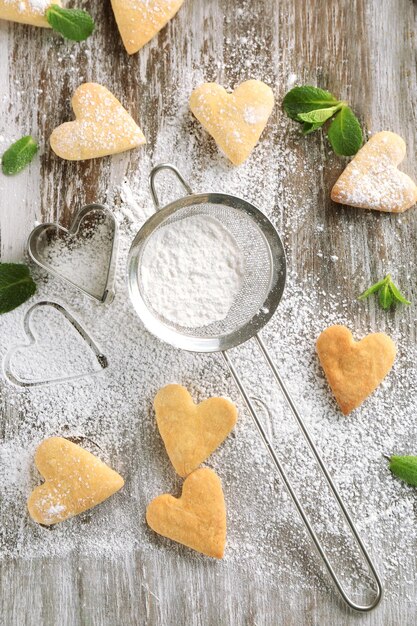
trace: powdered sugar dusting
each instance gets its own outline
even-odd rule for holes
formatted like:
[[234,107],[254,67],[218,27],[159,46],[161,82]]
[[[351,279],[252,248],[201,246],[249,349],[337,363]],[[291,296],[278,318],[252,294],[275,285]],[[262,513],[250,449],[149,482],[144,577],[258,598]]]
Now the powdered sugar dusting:
[[195,215],[161,227],[151,236],[144,249],[140,269],[140,280],[143,281],[144,295],[158,314],[179,326],[195,328],[207,325],[225,318],[243,284],[244,266],[243,254],[234,238],[218,220],[209,216]]
[[251,124],[257,124],[262,122],[269,117],[269,111],[266,107],[260,106],[246,105],[243,111],[243,118],[246,123]]
[[[391,476],[381,452],[416,453],[415,391],[416,381],[415,321],[412,307],[381,315],[372,300],[359,305],[354,298],[393,261],[406,240],[407,222],[377,220],[378,215],[323,208],[323,190],[330,187],[342,167],[319,133],[307,139],[298,138],[298,129],[282,117],[278,106],[251,158],[240,168],[229,168],[188,110],[187,101],[193,87],[209,79],[231,88],[255,74],[282,93],[292,72],[299,83],[321,81],[323,68],[307,68],[296,58],[301,40],[293,41],[298,13],[294,10],[273,23],[275,41],[284,42],[286,33],[292,35],[284,55],[270,39],[270,30],[263,25],[252,2],[243,2],[234,15],[214,11],[212,3],[187,3],[198,26],[185,52],[182,37],[168,39],[169,32],[183,33],[174,21],[160,41],[155,40],[125,69],[137,68],[138,90],[158,99],[160,72],[150,77],[150,58],[161,54],[161,73],[167,63],[168,85],[152,145],[123,159],[113,159],[108,179],[109,161],[103,161],[98,196],[108,183],[107,199],[122,227],[116,299],[109,307],[92,303],[57,279],[35,273],[40,284],[37,297],[61,297],[96,335],[110,359],[110,371],[77,383],[27,391],[0,385],[2,411],[10,415],[2,434],[0,510],[5,521],[0,532],[0,551],[23,559],[80,554],[117,557],[123,566],[134,549],[138,560],[173,563],[187,583],[196,570],[208,581],[234,580],[235,574],[245,571],[251,580],[245,611],[254,596],[269,599],[275,586],[304,602],[303,590],[323,588],[326,580],[294,510],[218,355],[190,355],[160,344],[143,329],[128,300],[124,273],[128,248],[144,218],[153,211],[146,180],[152,164],[168,160],[177,165],[196,191],[223,191],[247,198],[268,214],[284,239],[290,270],[285,297],[263,335],[305,418],[377,564],[389,596],[397,596],[402,607],[414,598],[416,544],[415,491]],[[155,426],[151,400],[159,387],[171,381],[187,385],[196,401],[212,395],[227,395],[239,404],[240,414],[236,430],[209,460],[223,481],[227,507],[228,535],[225,560],[215,564],[147,530],[144,520],[145,504],[162,492],[179,494],[182,482],[174,474]],[[32,464],[34,447],[47,435],[73,433],[87,434],[101,445],[103,452],[94,451],[125,477],[126,487],[102,505],[49,531],[30,522],[24,505],[29,491],[40,479]],[[347,323],[357,339],[370,330],[387,330],[401,348],[394,370],[370,399],[348,419],[341,416],[331,397],[314,353],[314,340],[327,324]],[[247,347],[239,362],[253,393],[264,397],[273,409],[271,419],[265,414],[265,425],[312,510],[320,492],[304,460],[295,457],[299,446],[285,422],[281,399],[265,373],[258,355]],[[374,102],[373,124],[380,129],[382,120],[393,120],[391,106],[403,106],[382,96],[393,74],[380,61],[374,87],[383,89]],[[0,356],[22,336],[21,320],[28,304],[0,319]],[[2,246],[20,251],[20,230],[34,221],[25,196],[19,195],[15,213],[18,229],[2,232]],[[10,66],[11,94],[23,93],[21,111],[30,112],[36,101],[29,72],[21,75]],[[33,194],[36,211],[43,199],[45,213],[66,187],[60,184],[56,192],[56,168],[44,173],[43,195]],[[109,80],[108,65],[96,63],[88,40],[78,53],[88,79]],[[72,88],[79,84],[79,70],[72,47],[59,47],[60,70]],[[336,561],[344,561],[347,552],[339,546],[336,525],[323,522],[320,527],[332,541]],[[183,192],[164,180],[159,183],[164,202]],[[235,32],[236,17],[247,38],[236,46]],[[199,578],[194,587],[190,586],[190,611],[196,607],[195,589],[201,590]],[[412,259],[402,278],[411,281],[417,269]],[[324,490],[324,504],[315,515],[334,511]],[[356,246],[369,232],[379,230],[381,237]],[[4,121],[14,122],[7,113],[11,99],[4,98]],[[341,31],[335,31],[334,45],[344,44]],[[8,141],[16,126],[1,128]],[[57,108],[44,100],[45,116]],[[50,67],[52,60],[43,55],[43,67]],[[341,45],[343,71],[349,71]],[[381,60],[386,48],[375,45]],[[333,25],[342,13],[333,10]],[[402,41],[392,37],[396,51]],[[261,612],[250,618],[259,623]],[[67,194],[80,192],[76,185]],[[208,39],[206,25],[213,31]]]
[[402,142],[400,138],[392,133],[381,132],[374,135],[349,164],[337,182],[332,196],[336,201],[353,206],[390,212],[402,211],[413,205],[417,199],[417,187],[410,177],[397,169],[397,164],[402,161],[404,154],[398,144]]
[[235,165],[241,164],[248,156],[257,142],[272,111],[274,103],[274,97],[270,88],[261,81],[249,80],[236,87],[235,91],[231,94],[227,94],[223,87],[213,83],[207,83],[196,87],[190,98],[190,105],[192,112],[215,140],[218,146]]
[[[178,493],[180,482],[173,472],[156,429],[151,400],[158,388],[169,382],[180,382],[189,388],[195,400],[218,394],[230,396],[241,409],[236,431],[208,461],[223,481],[228,509],[228,546],[220,568],[241,568],[259,573],[271,584],[278,585],[282,577],[300,587],[323,586],[314,557],[300,560],[300,553],[312,553],[292,504],[276,477],[275,472],[236,391],[220,360],[214,355],[191,355],[177,351],[153,339],[142,327],[129,305],[124,275],[128,247],[140,222],[128,220],[124,211],[114,209],[121,228],[121,255],[118,271],[116,300],[108,307],[99,307],[53,277],[40,285],[39,297],[63,297],[93,331],[109,356],[110,368],[95,378],[86,377],[77,384],[54,385],[52,393],[44,389],[20,391],[2,383],[2,402],[22,415],[21,427],[1,444],[3,475],[13,477],[1,486],[1,505],[8,522],[3,526],[0,543],[3,555],[33,556],[70,553],[76,547],[86,553],[117,554],[131,549],[182,554],[183,548],[150,534],[142,518],[147,501],[164,491]],[[350,508],[354,510],[358,525],[390,584],[391,593],[397,593],[400,574],[394,564],[412,559],[416,530],[412,522],[413,490],[395,480],[388,471],[382,452],[407,451],[409,437],[414,427],[414,409],[411,390],[417,379],[417,369],[412,365],[415,355],[407,353],[408,368],[399,362],[378,391],[350,419],[342,418],[329,393],[314,352],[314,340],[326,325],[346,322],[359,335],[370,329],[356,327],[357,303],[341,302],[337,289],[328,294],[327,305],[319,309],[314,275],[303,281],[290,274],[286,296],[264,335],[272,350]],[[126,488],[96,509],[46,531],[28,520],[24,505],[28,492],[40,480],[30,463],[35,445],[47,436],[77,431],[91,437],[105,450],[101,456],[126,478]],[[351,564],[342,541],[343,531],[332,517],[336,513],[308,458],[302,461],[311,480],[305,481],[305,472],[297,473],[300,441],[283,409],[283,404],[267,374],[259,379],[260,357],[250,345],[232,351],[252,393],[265,399],[275,412],[264,418],[269,432],[305,502],[337,561]],[[3,352],[19,335],[23,308],[0,319]],[[378,545],[389,535],[393,543],[388,568],[379,557]],[[400,331],[393,332],[400,348],[400,360],[405,354]],[[79,356],[73,352],[67,353],[68,363],[78,363]],[[230,185],[243,184],[245,175],[240,174]],[[388,397],[397,409],[387,414]],[[401,425],[396,421],[397,410],[401,415]],[[194,553],[186,558],[203,559]],[[399,523],[405,532],[396,532]]]
[[51,145],[54,151],[62,158],[73,160],[80,160],[113,154],[138,147],[146,142],[141,130],[114,95],[103,86],[95,83],[81,84],[74,94],[72,102],[77,119],[72,122],[67,122],[55,129],[51,136]]
[[114,237],[116,236],[114,224],[110,216],[106,215],[99,209],[92,209],[84,217],[75,233],[67,231],[54,225],[42,231],[36,242],[31,247],[36,249],[37,259],[47,267],[91,294],[100,300],[104,293],[110,268]]
[[50,0],[2,0],[7,4],[13,4],[17,5],[19,12],[29,11],[36,14],[43,15],[48,7],[54,3]]
[[[30,338],[25,336],[20,346],[13,350],[9,365],[11,373],[20,380],[29,383],[35,383],[75,376],[85,373],[92,373],[101,370],[93,352],[85,341],[62,313],[51,305],[33,309],[30,316],[30,332],[34,334]],[[72,354],[72,358],[67,357]]]

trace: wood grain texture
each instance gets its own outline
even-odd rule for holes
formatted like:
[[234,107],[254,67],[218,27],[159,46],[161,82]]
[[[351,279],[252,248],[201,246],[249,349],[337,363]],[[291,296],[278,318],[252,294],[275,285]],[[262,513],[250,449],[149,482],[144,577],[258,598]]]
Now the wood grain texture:
[[[300,82],[318,84],[350,101],[367,130],[394,130],[405,138],[409,155],[403,169],[416,178],[415,162],[417,85],[415,31],[417,11],[413,0],[246,0],[186,0],[177,17],[136,56],[126,56],[109,3],[81,3],[92,12],[98,25],[96,35],[83,44],[71,46],[47,31],[0,22],[0,135],[14,140],[29,132],[41,138],[41,157],[17,179],[2,177],[0,183],[0,213],[1,257],[3,261],[22,260],[26,240],[35,220],[57,220],[67,225],[75,208],[86,202],[105,200],[107,190],[124,177],[140,177],[144,185],[151,165],[159,160],[158,132],[181,104],[177,97],[203,80],[216,80],[228,86],[250,77],[269,80],[279,102],[287,89],[287,76],[295,72]],[[416,622],[417,602],[403,597],[389,598],[370,615],[354,615],[343,606],[331,589],[321,592],[285,588],[265,588],[261,575],[256,579],[225,571],[220,575],[210,566],[172,554],[151,558],[132,552],[116,560],[85,557],[79,552],[65,558],[7,559],[0,562],[0,623],[9,626],[132,626],[141,625],[244,626],[350,626],[357,623],[369,626],[410,626]],[[274,223],[284,237],[289,264],[302,280],[314,273],[326,293],[337,283],[341,299],[362,290],[363,277],[374,277],[395,245],[398,283],[407,284],[407,276],[417,261],[416,214],[414,209],[397,218],[333,205],[328,194],[344,163],[330,152],[322,134],[300,143],[288,124],[281,127],[287,147],[311,167],[311,175],[300,179],[298,172],[290,173],[283,188],[272,198]],[[139,122],[148,141],[146,148],[115,157],[79,163],[63,162],[48,149],[48,138],[53,128],[71,118],[70,97],[80,82],[95,80],[108,86]],[[292,192],[312,199],[304,218],[295,225],[285,211],[286,196]],[[256,76],[250,75],[244,38],[250,38],[257,47]],[[11,405],[0,427],[0,433],[12,433],[19,418]],[[412,308],[400,318],[412,342],[417,338]],[[358,327],[368,327],[375,317],[374,304],[358,312]],[[389,314],[378,330],[394,331],[399,322]],[[327,235],[318,241],[312,230],[319,222]],[[417,300],[417,288],[414,280],[407,295]],[[341,262],[336,265],[328,260],[336,250]],[[398,245],[398,231],[391,226],[399,224],[401,240],[408,245]],[[325,166],[317,172],[317,152]],[[184,133],[192,122],[184,119]],[[279,106],[274,115],[281,120]],[[282,558],[299,557],[283,553]]]

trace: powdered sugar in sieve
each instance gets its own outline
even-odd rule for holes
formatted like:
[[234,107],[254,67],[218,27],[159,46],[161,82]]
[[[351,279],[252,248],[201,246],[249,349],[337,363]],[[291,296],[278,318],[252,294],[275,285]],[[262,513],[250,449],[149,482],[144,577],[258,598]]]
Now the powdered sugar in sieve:
[[140,270],[144,293],[151,307],[162,317],[173,323],[183,327],[194,328],[205,326],[225,318],[243,284],[245,267],[243,252],[233,236],[218,219],[207,215],[192,215],[162,226],[149,239],[144,249]]

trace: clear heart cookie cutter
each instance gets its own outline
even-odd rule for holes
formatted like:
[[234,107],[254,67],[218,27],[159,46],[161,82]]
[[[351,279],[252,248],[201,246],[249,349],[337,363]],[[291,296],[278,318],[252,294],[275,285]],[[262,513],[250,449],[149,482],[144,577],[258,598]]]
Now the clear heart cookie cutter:
[[89,297],[100,303],[109,303],[114,299],[115,291],[114,287],[118,247],[118,225],[112,212],[104,205],[93,203],[82,207],[77,211],[68,229],[56,223],[47,223],[36,226],[29,236],[27,246],[29,255],[34,262],[48,272],[57,276]]

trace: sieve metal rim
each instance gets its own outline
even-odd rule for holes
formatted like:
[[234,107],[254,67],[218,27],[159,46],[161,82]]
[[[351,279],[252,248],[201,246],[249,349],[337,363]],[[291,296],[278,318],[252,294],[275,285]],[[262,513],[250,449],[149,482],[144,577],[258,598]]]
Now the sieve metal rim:
[[[128,257],[127,269],[128,287],[130,298],[138,316],[149,331],[161,340],[177,348],[193,352],[214,352],[223,351],[237,346],[251,338],[265,326],[275,312],[284,291],[286,276],[286,261],[283,243],[273,224],[256,206],[241,198],[230,194],[212,192],[193,194],[189,188],[187,195],[178,198],[161,208],[156,201],[157,211],[142,226],[132,242]],[[147,305],[140,291],[138,278],[139,266],[139,253],[145,242],[164,221],[181,209],[200,204],[209,204],[222,205],[243,211],[255,221],[266,240],[271,257],[272,276],[271,285],[263,306],[248,322],[236,330],[220,336],[207,337],[191,334],[186,335],[174,329],[157,318]]]

